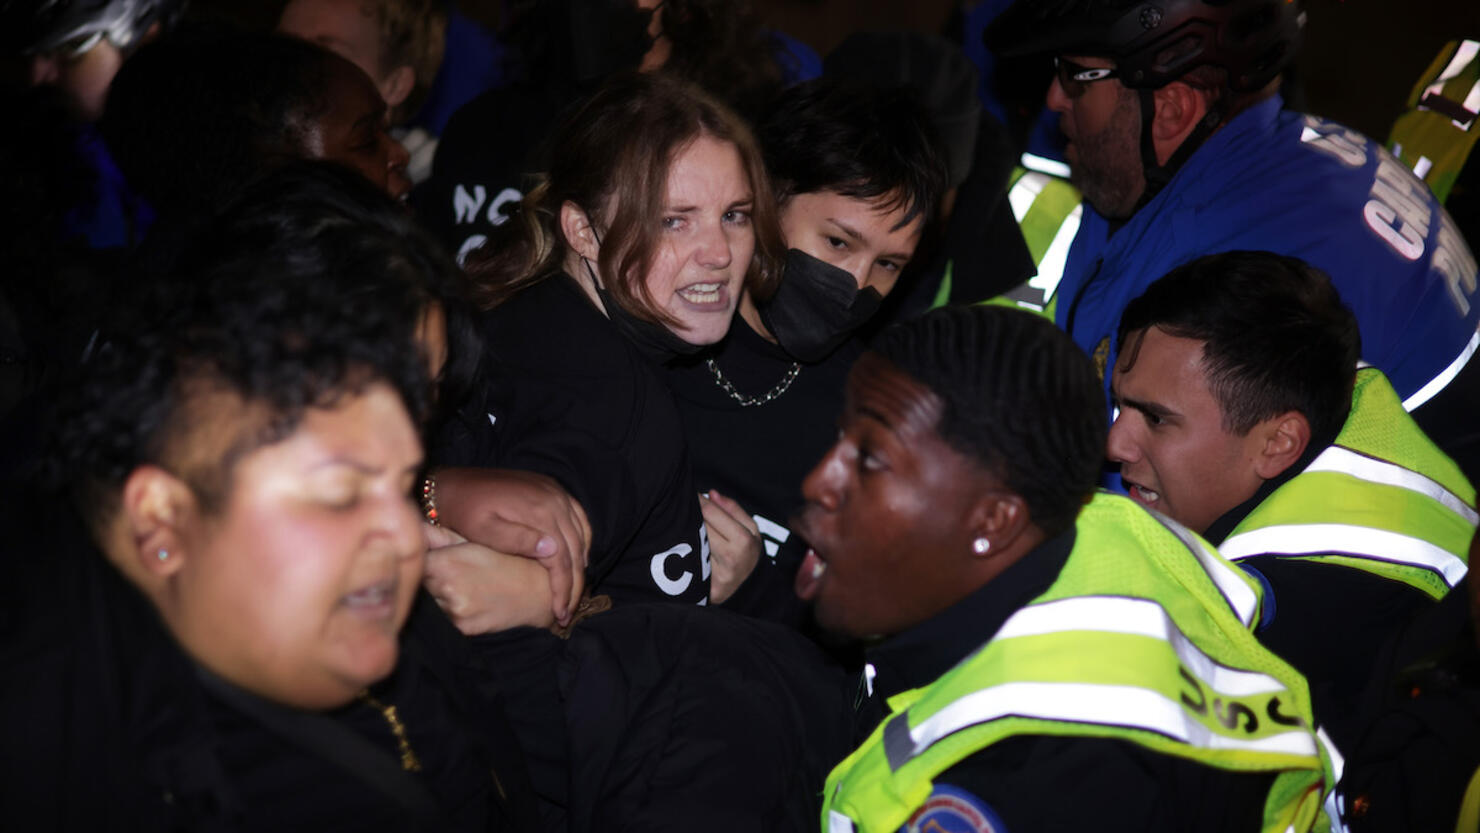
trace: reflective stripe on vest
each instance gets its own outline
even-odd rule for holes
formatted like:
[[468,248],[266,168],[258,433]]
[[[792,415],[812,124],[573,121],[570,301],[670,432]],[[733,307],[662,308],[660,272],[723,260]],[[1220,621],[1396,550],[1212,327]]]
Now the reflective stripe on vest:
[[1350,833],[1344,821],[1343,797],[1339,786],[1344,776],[1344,758],[1322,726],[1316,728],[1316,737],[1331,764],[1332,771],[1337,788],[1329,791],[1323,806],[1330,825],[1329,829],[1331,833]]
[[[1260,833],[1305,832],[1320,815],[1326,785],[1333,784],[1325,752],[1315,738],[1309,697],[1303,677],[1259,643],[1226,596],[1258,591],[1248,579],[1190,533],[1161,520],[1123,497],[1098,492],[1076,520],[1076,539],[1067,561],[1050,587],[1027,606],[1014,611],[985,644],[929,685],[889,697],[890,716],[828,776],[821,827],[830,832],[895,833],[928,798],[939,776],[963,760],[1008,738],[1032,736],[1114,740],[1225,771],[1271,773]],[[1234,583],[1221,588],[1206,565],[1217,565]]]
[[1443,578],[1451,589],[1468,572],[1466,563],[1443,549],[1422,539],[1384,530],[1341,524],[1300,524],[1264,527],[1229,538],[1221,549],[1226,558],[1235,560],[1263,554],[1298,555],[1315,555],[1329,553],[1354,556],[1381,562],[1411,566],[1431,571]]
[[1458,180],[1462,170],[1469,164],[1480,133],[1476,125],[1480,120],[1480,40],[1447,43],[1414,86],[1408,98],[1405,112],[1395,121],[1388,144],[1393,153],[1428,185],[1440,203],[1444,203]]
[[1427,476],[1386,461],[1381,460],[1338,446],[1332,446],[1318,456],[1305,471],[1326,471],[1343,473],[1370,482],[1399,487],[1428,497],[1437,501],[1465,519],[1473,526],[1480,522],[1480,514],[1442,485]]
[[1262,555],[1299,558],[1359,569],[1412,587],[1439,599],[1467,573],[1468,548],[1480,517],[1473,506],[1475,491],[1458,467],[1434,445],[1403,410],[1394,390],[1379,370],[1368,368],[1358,370],[1350,413],[1334,443],[1319,454],[1305,469],[1282,485],[1242,520],[1219,548],[1223,556],[1234,561]]
[[1405,410],[1411,412],[1425,403],[1450,383],[1460,372],[1480,348],[1480,332],[1476,332],[1471,338],[1458,357],[1439,374],[1402,402]]
[[[1318,752],[1313,734],[1298,725],[1289,732],[1252,740],[1217,734],[1191,716],[1185,705],[1155,690],[1131,686],[1084,683],[1010,682],[973,692],[942,708],[911,729],[908,709],[891,716],[883,729],[883,740],[890,767],[896,770],[944,738],[975,725],[1010,716],[1141,729],[1196,747],[1211,750],[1235,749],[1315,757]],[[1220,666],[1188,640],[1158,603],[1149,600],[1118,597],[1076,597],[1026,607],[1009,618],[992,641],[1073,631],[1132,634],[1169,642],[1186,668],[1216,694],[1235,698],[1284,691],[1285,684],[1265,674]]]
[[855,833],[856,828],[852,820],[845,815],[836,811],[829,811],[828,816],[828,826],[827,833]]
[[1176,536],[1199,560],[1233,612],[1246,627],[1252,628],[1258,620],[1260,601],[1258,593],[1228,564],[1229,556],[1215,554],[1206,542],[1179,523],[1154,510],[1147,510],[1149,514]]
[[1062,178],[1038,171],[1019,168],[1015,173],[1016,179],[1009,188],[1008,201],[1037,269],[1037,275],[995,300],[1040,313],[1047,310],[1062,279],[1070,247],[1079,230],[1082,214],[1082,203],[1079,193]]

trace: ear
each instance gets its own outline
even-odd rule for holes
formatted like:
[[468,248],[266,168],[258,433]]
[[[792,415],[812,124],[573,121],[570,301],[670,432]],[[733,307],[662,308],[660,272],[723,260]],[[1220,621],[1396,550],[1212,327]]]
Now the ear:
[[1153,144],[1160,164],[1165,164],[1209,111],[1209,94],[1177,80],[1152,92],[1156,108],[1151,127]]
[[120,508],[129,538],[127,542],[131,547],[123,556],[129,563],[124,566],[127,571],[158,579],[166,578],[182,568],[188,556],[182,531],[184,523],[195,512],[196,502],[190,488],[176,476],[159,467],[146,465],[134,470],[124,484]]
[[562,233],[568,245],[580,256],[588,260],[596,260],[601,246],[597,243],[597,235],[589,217],[584,210],[572,202],[566,200],[560,207],[559,220]]
[[1277,477],[1298,461],[1307,448],[1311,438],[1311,427],[1305,415],[1297,411],[1289,411],[1259,423],[1255,429],[1262,440],[1262,447],[1257,449],[1254,464],[1254,471],[1260,478],[1267,480]]
[[401,65],[382,78],[377,85],[382,96],[388,108],[393,110],[406,100],[414,88],[415,74],[411,66],[407,65]]
[[973,507],[967,528],[972,531],[973,541],[984,539],[989,544],[984,552],[973,549],[972,557],[986,559],[1008,551],[1030,526],[1029,512],[1025,501],[1020,495],[1004,490],[994,489],[985,492]]

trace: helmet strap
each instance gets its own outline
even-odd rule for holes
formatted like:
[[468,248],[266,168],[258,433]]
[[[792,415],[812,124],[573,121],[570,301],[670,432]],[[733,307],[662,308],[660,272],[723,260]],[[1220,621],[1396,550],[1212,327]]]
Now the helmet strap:
[[1141,123],[1140,152],[1146,188],[1134,208],[1138,211],[1153,199],[1170,181],[1191,156],[1225,121],[1226,113],[1232,102],[1232,96],[1225,93],[1213,101],[1208,111],[1163,165],[1158,163],[1152,133],[1155,111],[1154,89],[1138,89],[1141,112]]

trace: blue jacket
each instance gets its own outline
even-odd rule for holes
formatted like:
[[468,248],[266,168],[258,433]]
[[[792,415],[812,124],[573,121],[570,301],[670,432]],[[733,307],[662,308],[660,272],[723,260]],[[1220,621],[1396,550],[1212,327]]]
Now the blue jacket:
[[1161,193],[1112,234],[1109,222],[1086,205],[1080,230],[1069,250],[1056,319],[1091,356],[1100,350],[1107,370],[1114,367],[1116,330],[1122,310],[1151,283],[1175,267],[1202,255],[1231,250],[1266,250],[1301,258],[1327,272],[1360,324],[1363,359],[1385,372],[1410,411],[1441,389],[1480,344],[1475,259],[1454,224],[1423,183],[1372,140],[1339,124],[1284,109],[1277,96],[1239,114],[1198,149]]

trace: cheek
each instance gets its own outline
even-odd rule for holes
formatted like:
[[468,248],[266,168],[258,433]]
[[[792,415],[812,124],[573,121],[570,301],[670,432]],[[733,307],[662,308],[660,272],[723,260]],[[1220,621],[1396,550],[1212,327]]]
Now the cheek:
[[398,611],[397,630],[403,624],[413,602],[424,573],[425,563],[425,551],[421,551],[416,556],[403,558],[400,563],[398,597]]
[[263,593],[271,593],[269,606],[285,620],[298,620],[304,624],[328,615],[346,589],[346,577],[352,565],[348,541],[353,532],[341,524],[316,520],[312,522],[296,521],[286,512],[264,514],[259,520],[238,534],[238,540],[246,539],[251,573],[245,578],[261,586]]
[[387,189],[389,170],[387,159],[384,153],[378,153],[374,151],[347,151],[339,156],[338,161],[352,167],[368,180],[375,184],[383,190]]
[[656,303],[666,308],[677,304],[674,294],[680,282],[681,274],[681,267],[685,253],[681,252],[671,239],[665,239],[657,246],[645,283],[646,288]]
[[732,255],[735,272],[742,276],[748,271],[754,256],[756,239],[753,225],[747,225],[738,229],[731,236]]
[[86,113],[92,118],[101,117],[104,106],[107,91],[121,64],[121,60],[116,51],[105,43],[99,45],[75,63],[67,66],[63,71],[62,86],[75,96]]
[[873,287],[883,296],[888,296],[896,285],[900,274],[898,270],[888,270],[878,266],[874,266],[867,273],[866,278],[860,285],[860,289]]

